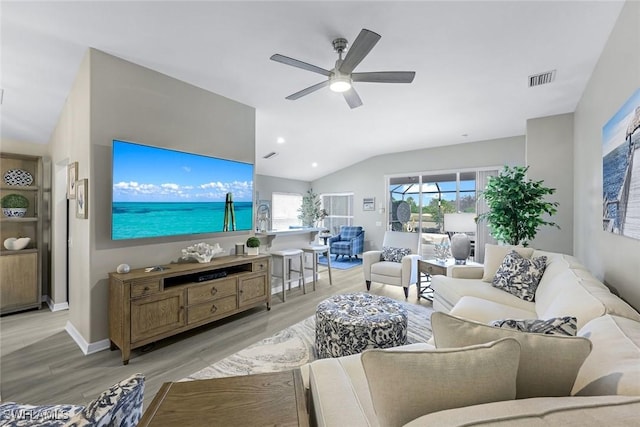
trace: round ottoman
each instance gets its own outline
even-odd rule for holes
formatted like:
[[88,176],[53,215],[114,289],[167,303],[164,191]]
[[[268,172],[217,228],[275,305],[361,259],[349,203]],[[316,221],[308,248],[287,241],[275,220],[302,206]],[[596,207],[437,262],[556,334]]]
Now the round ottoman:
[[400,303],[390,298],[363,293],[349,294],[336,295],[319,303],[316,310],[316,327],[315,344],[318,358],[337,357],[360,353],[368,348],[387,348],[407,344],[407,312]]

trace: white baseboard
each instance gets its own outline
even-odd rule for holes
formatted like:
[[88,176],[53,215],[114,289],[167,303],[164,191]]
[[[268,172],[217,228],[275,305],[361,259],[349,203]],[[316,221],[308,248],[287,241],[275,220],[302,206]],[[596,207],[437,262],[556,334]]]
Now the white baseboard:
[[110,348],[110,340],[108,339],[103,340],[93,343],[88,343],[76,329],[71,322],[67,321],[65,329],[66,331],[72,338],[80,348],[85,355],[89,355],[97,352],[105,350]]
[[58,303],[54,303],[48,295],[46,295],[42,297],[46,303],[51,311],[53,312],[65,310],[68,310],[69,308],[68,302]]

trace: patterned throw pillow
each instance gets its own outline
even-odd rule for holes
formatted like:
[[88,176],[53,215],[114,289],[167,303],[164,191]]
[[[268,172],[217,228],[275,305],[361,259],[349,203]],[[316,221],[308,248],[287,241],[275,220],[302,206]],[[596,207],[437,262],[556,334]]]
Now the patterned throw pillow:
[[526,301],[534,301],[535,296],[535,292],[546,267],[546,256],[529,259],[523,257],[517,252],[513,250],[505,256],[502,263],[498,269],[492,283],[493,286],[510,293]]
[[400,262],[404,256],[411,254],[411,249],[407,248],[400,248],[388,247],[384,246],[382,251],[381,258],[383,261]]
[[554,335],[576,336],[577,330],[577,321],[576,317],[568,316],[558,317],[545,320],[543,319],[527,319],[519,320],[513,319],[495,320],[489,323],[490,325],[506,329],[511,329],[526,332]]

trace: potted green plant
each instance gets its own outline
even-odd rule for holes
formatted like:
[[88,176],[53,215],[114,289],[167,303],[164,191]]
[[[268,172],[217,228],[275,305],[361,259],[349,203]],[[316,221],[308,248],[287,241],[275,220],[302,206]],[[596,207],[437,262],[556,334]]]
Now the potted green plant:
[[555,194],[555,189],[543,186],[543,181],[534,181],[526,178],[527,167],[517,166],[513,167],[505,166],[498,176],[490,177],[486,189],[478,196],[486,200],[488,207],[488,212],[480,214],[475,221],[486,221],[489,227],[491,235],[500,242],[512,245],[520,245],[527,246],[530,240],[534,238],[540,226],[551,226],[559,228],[557,224],[543,218],[544,213],[552,217],[557,211],[558,203],[545,201],[545,196]]
[[5,196],[1,199],[0,204],[2,208],[3,214],[8,217],[23,217],[25,214],[29,205],[29,202],[27,198],[19,194],[12,193]]
[[259,239],[253,236],[248,238],[246,242],[247,250],[247,254],[250,255],[258,255],[259,253],[259,248],[261,243]]
[[301,220],[303,225],[307,227],[314,227],[317,221],[323,219],[327,216],[326,210],[321,209],[321,202],[318,195],[310,188],[303,197],[302,204],[298,211],[299,212],[298,219]]

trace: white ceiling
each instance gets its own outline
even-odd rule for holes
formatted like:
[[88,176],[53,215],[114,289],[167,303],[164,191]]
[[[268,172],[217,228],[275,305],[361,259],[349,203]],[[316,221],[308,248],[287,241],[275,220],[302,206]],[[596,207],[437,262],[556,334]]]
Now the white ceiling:
[[[1,1],[1,39],[2,137],[47,144],[86,49],[92,47],[150,68],[256,108],[256,173],[309,181],[379,154],[525,134],[526,119],[573,112],[624,3],[617,1],[507,1],[485,2],[388,1],[178,2],[27,2]],[[276,52],[331,70],[336,59],[330,40],[342,36],[352,42],[363,27],[381,34],[382,38],[355,71],[416,70],[413,84],[355,83],[364,105],[351,111],[342,97],[325,88],[294,102],[284,97],[324,79],[319,75],[268,60]],[[557,69],[556,81],[548,85],[528,89],[528,75]],[[280,154],[267,161],[261,157],[273,150]],[[276,142],[278,136],[286,139],[284,145]]]

